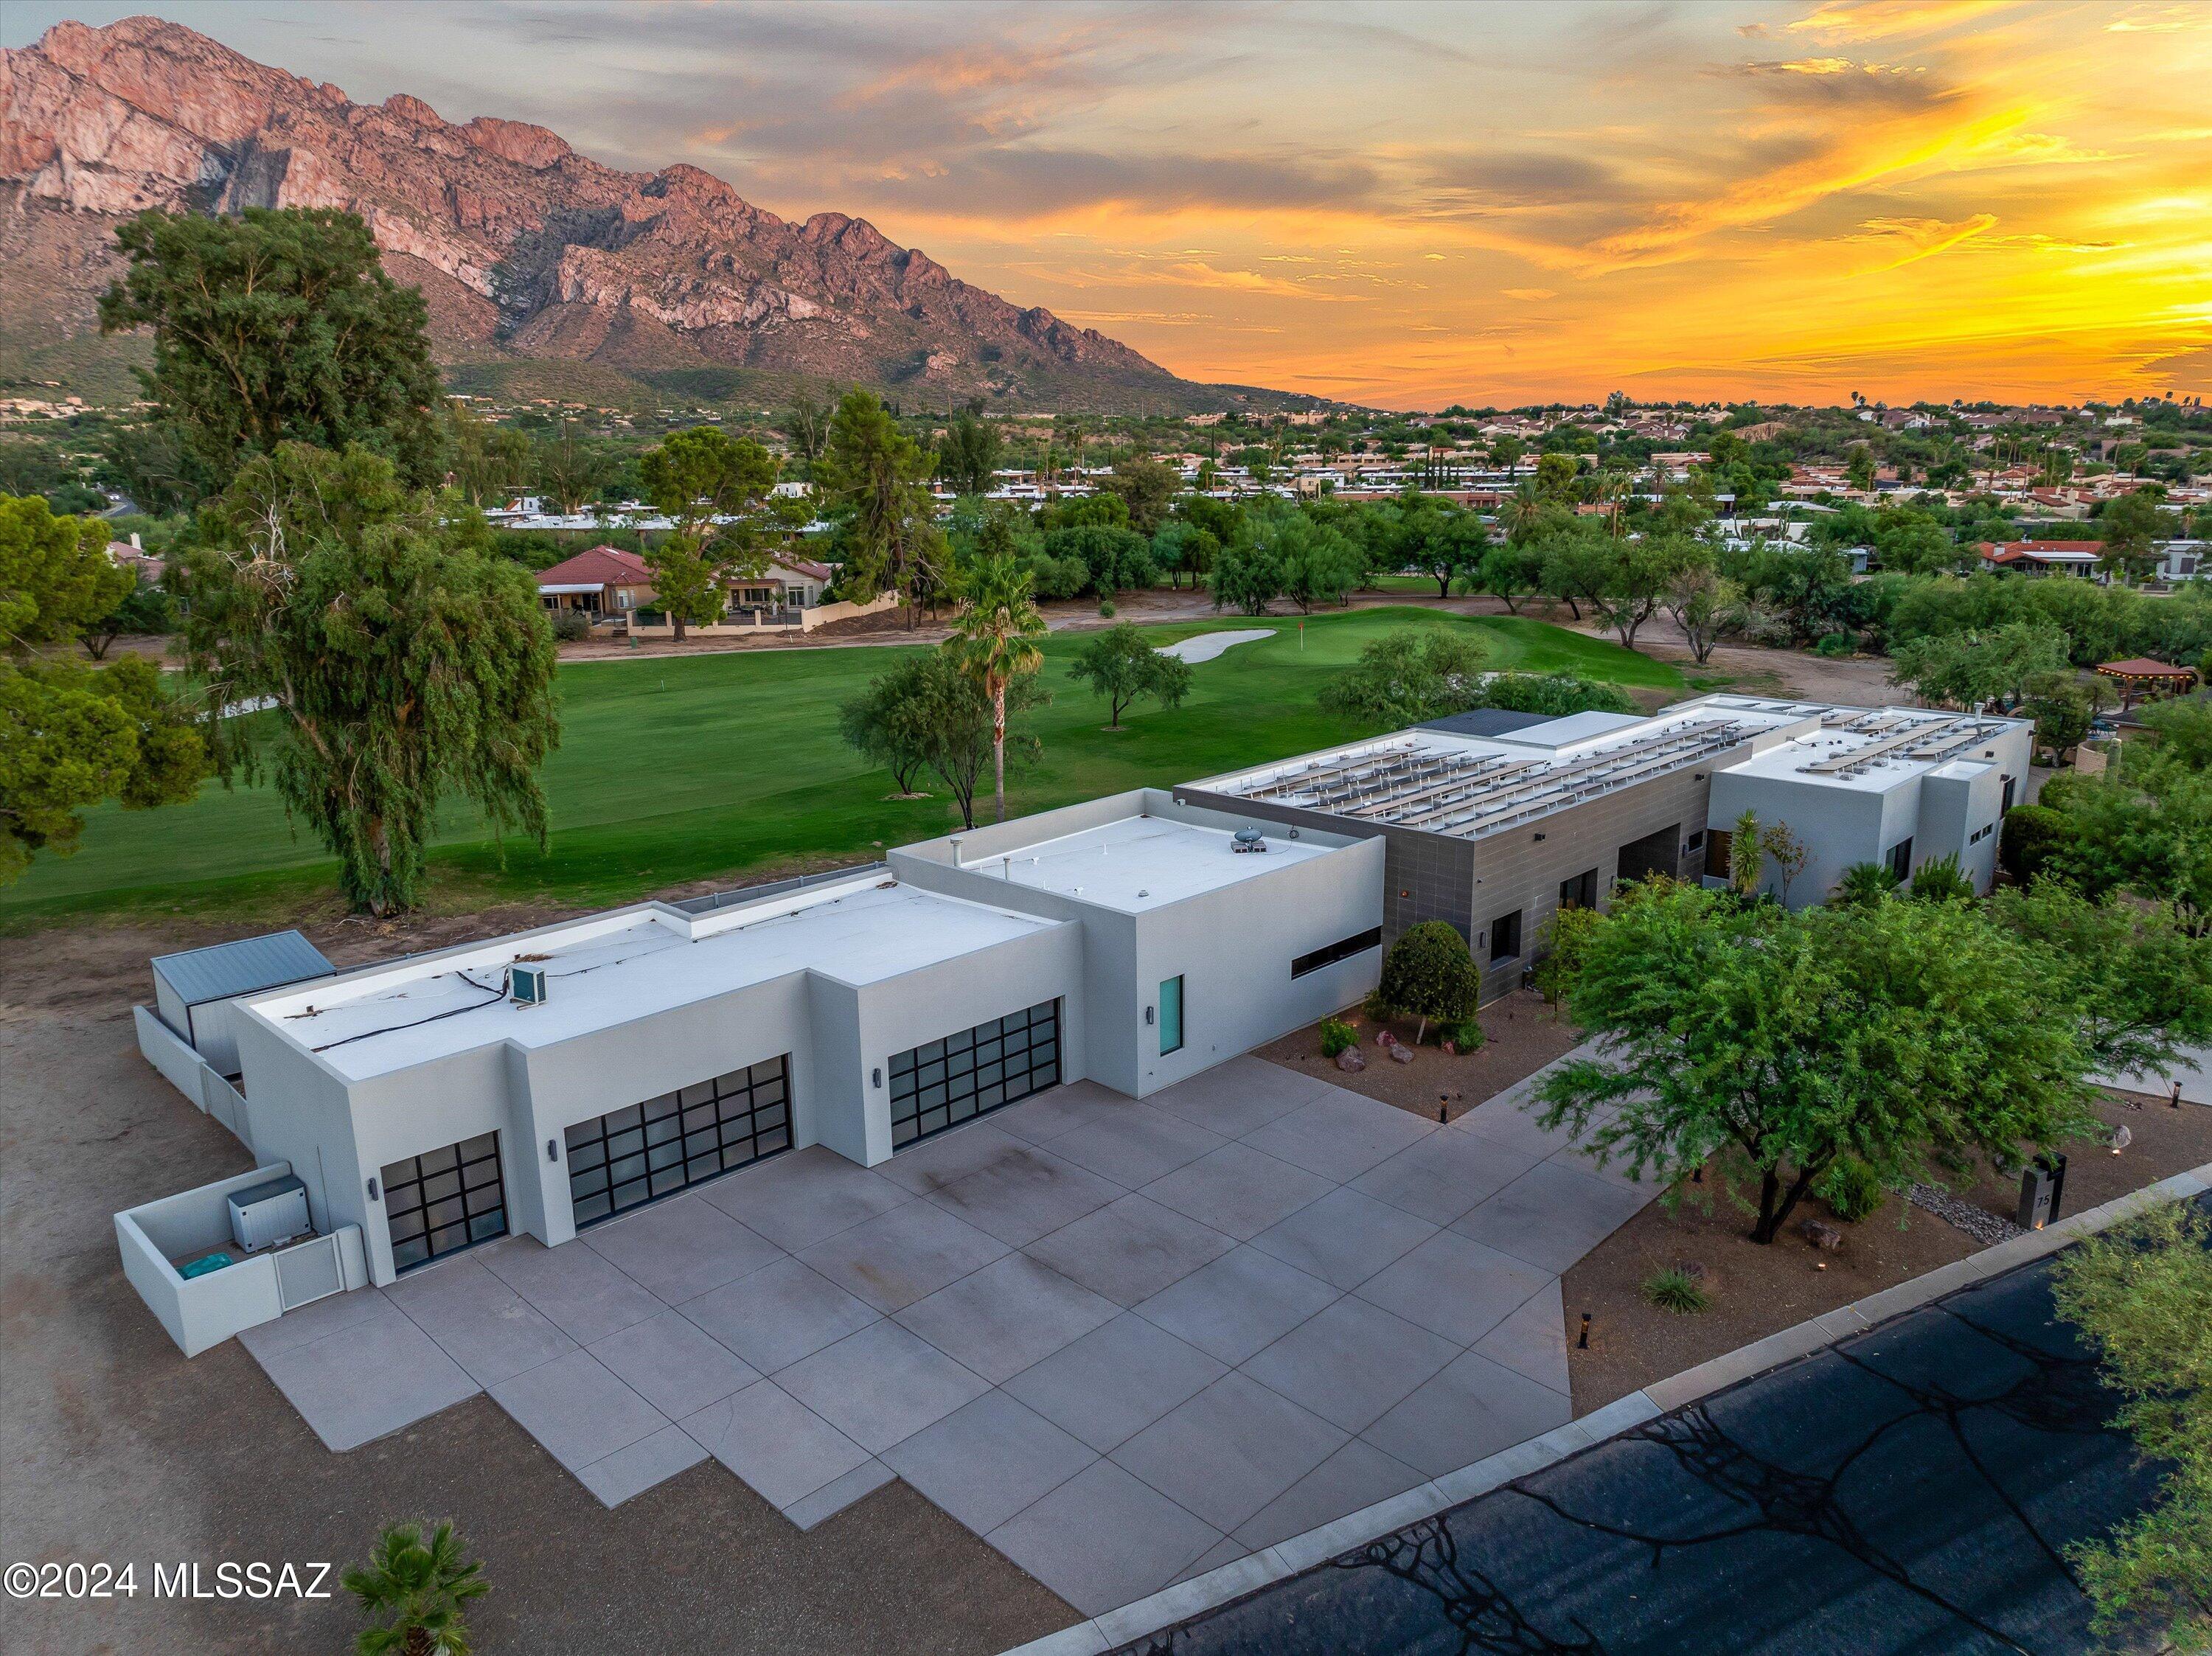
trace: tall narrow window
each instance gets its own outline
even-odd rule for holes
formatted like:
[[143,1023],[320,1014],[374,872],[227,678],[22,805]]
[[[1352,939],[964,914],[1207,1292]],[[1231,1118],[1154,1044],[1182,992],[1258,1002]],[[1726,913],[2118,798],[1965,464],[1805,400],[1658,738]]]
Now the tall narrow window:
[[1184,1044],[1183,1022],[1183,976],[1178,975],[1160,982],[1158,997],[1159,1052],[1163,1057],[1179,1051]]
[[1908,880],[1911,875],[1913,840],[1910,836],[1890,848],[1886,854],[1886,859],[1892,872],[1899,883]]

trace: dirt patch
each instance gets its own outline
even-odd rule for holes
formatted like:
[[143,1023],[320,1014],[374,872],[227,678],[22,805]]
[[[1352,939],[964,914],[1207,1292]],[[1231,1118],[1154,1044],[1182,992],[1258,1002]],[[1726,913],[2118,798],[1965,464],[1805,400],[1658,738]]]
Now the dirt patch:
[[[1579,1416],[1638,1388],[1979,1251],[1979,1244],[1954,1226],[1894,1197],[1869,1218],[1842,1227],[1847,1239],[1839,1253],[1822,1253],[1796,1232],[1805,1216],[1839,1224],[1825,1204],[1808,1198],[1776,1243],[1761,1247],[1747,1240],[1748,1217],[1732,1204],[1707,1173],[1705,1186],[1687,1188],[1711,1212],[1685,1200],[1670,1212],[1662,1201],[1651,1204],[1568,1271],[1562,1284],[1575,1411]],[[2212,1108],[2112,1095],[2096,1108],[2107,1125],[2129,1125],[2134,1140],[2119,1156],[2086,1140],[2069,1146],[2064,1212],[2075,1213],[2212,1160]],[[1704,1266],[1712,1306],[1702,1313],[1678,1314],[1654,1307],[1643,1298],[1643,1285],[1661,1269],[1692,1262]],[[1990,1175],[1964,1192],[1976,1204],[2010,1219],[2017,1199],[2018,1183]],[[1589,1349],[1576,1347],[1582,1314],[1592,1315]]]
[[[111,1213],[249,1168],[246,1149],[163,1082],[137,1054],[128,1010],[150,995],[147,956],[238,935],[246,928],[183,922],[77,925],[0,942],[0,1559],[137,1564],[137,1598],[10,1604],[2,1647],[48,1653],[158,1650],[281,1653],[349,1649],[360,1620],[349,1598],[259,1604],[151,1598],[144,1590],[153,1562],[245,1560],[358,1562],[381,1522],[451,1516],[484,1564],[492,1591],[470,1617],[485,1651],[663,1652],[698,1648],[708,1627],[717,1646],[773,1656],[891,1650],[984,1656],[1071,1623],[1077,1612],[901,1483],[891,1483],[804,1535],[725,1470],[709,1462],[608,1512],[490,1399],[481,1395],[350,1453],[329,1453],[236,1342],[184,1359],[120,1272]],[[392,924],[311,921],[303,928],[341,965],[556,919],[558,909],[520,907]]]
[[[1479,1014],[1486,1038],[1482,1049],[1469,1054],[1449,1054],[1434,1041],[1417,1048],[1412,1064],[1397,1064],[1375,1044],[1381,1025],[1354,1007],[1340,1016],[1358,1031],[1367,1068],[1358,1072],[1343,1072],[1321,1052],[1320,1025],[1310,1025],[1258,1050],[1259,1055],[1290,1067],[1322,1075],[1335,1084],[1433,1119],[1452,1119],[1565,1054],[1580,1040],[1577,1033],[1534,991],[1520,991],[1492,1003]],[[1398,1020],[1386,1027],[1410,1047],[1419,1029],[1415,1020]]]
[[[2062,1213],[2078,1213],[2173,1174],[2212,1162],[2212,1107],[2188,1103],[2174,1108],[2166,1098],[2112,1091],[2094,1107],[2107,1128],[2127,1126],[2131,1140],[2117,1156],[2105,1145],[2081,1140],[2063,1146],[2068,1156]],[[1978,1205],[2008,1219],[2015,1216],[2020,1181],[1989,1177],[1961,1193]]]

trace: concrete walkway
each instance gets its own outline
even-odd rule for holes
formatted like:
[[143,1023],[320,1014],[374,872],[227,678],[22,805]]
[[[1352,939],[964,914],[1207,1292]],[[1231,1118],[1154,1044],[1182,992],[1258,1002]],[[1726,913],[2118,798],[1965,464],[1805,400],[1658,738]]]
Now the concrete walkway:
[[1526,1082],[1445,1127],[1249,1056],[1138,1103],[1084,1083],[1057,1089],[862,1169],[820,1148],[790,1154],[596,1228],[557,1250],[513,1237],[374,1289],[319,1302],[241,1338],[331,1447],[353,1448],[483,1389],[610,1507],[712,1455],[802,1528],[898,1477],[1091,1617],[1418,1485],[1571,1418],[1559,1276],[1656,1192],[1592,1167],[1528,1116]]
[[2094,1077],[2099,1083],[2131,1092],[2160,1097],[2168,1096],[2176,1081],[2179,1083],[2183,1100],[2203,1105],[2212,1105],[2212,1048],[2185,1048],[2170,1074],[2130,1071]]

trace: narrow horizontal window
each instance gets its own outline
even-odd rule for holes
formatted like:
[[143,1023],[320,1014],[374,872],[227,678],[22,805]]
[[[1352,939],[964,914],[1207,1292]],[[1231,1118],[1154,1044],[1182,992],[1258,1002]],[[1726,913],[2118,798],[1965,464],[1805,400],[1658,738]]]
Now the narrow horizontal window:
[[1291,967],[1291,977],[1295,980],[1379,946],[1382,940],[1382,929],[1379,925],[1337,941],[1321,949],[1294,958]]

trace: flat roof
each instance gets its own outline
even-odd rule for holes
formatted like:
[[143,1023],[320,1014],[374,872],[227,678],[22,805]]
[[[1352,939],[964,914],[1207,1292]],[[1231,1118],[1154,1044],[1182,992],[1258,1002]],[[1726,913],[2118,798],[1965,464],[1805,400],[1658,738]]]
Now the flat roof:
[[1418,728],[1473,737],[1498,737],[1547,722],[1546,715],[1496,708],[1477,708],[1425,721]]
[[1918,708],[1887,707],[1877,709],[1833,708],[1819,728],[1760,751],[1727,768],[1729,773],[1808,782],[1856,792],[1884,792],[1913,777],[1933,773],[1962,779],[1985,770],[1996,756],[1995,743],[2022,721]]
[[1259,822],[1266,849],[1257,852],[1235,851],[1234,833],[1158,816],[1139,815],[968,861],[963,865],[973,873],[1004,877],[1014,885],[1048,891],[1106,908],[1135,913],[1241,883],[1294,863],[1328,854],[1337,846],[1288,839],[1275,825]]
[[1476,839],[1698,764],[1879,792],[1905,773],[1954,760],[1973,760],[2014,721],[1920,709],[1875,708],[1749,696],[1710,695],[1642,717],[1595,713],[1567,716],[1486,738],[1424,727],[1188,785],[1218,794],[1464,839]]
[[1513,743],[1555,748],[1565,747],[1646,723],[1647,715],[1592,710],[1546,719],[1507,734]]
[[1210,792],[1470,840],[1567,808],[1590,798],[1715,759],[1759,736],[1802,721],[1814,712],[1782,703],[1714,706],[1708,701],[1601,729],[1578,715],[1545,722],[1497,737],[1467,737],[1423,727],[1188,785]]
[[[879,981],[1061,924],[932,893],[874,873],[847,883],[824,886],[695,917],[650,904],[465,948],[252,1003],[253,1010],[348,1079],[362,1079],[500,1041],[538,1048],[805,969],[855,986]],[[520,959],[544,965],[548,980],[546,1002],[528,1009],[511,1004],[504,993],[504,968]]]

